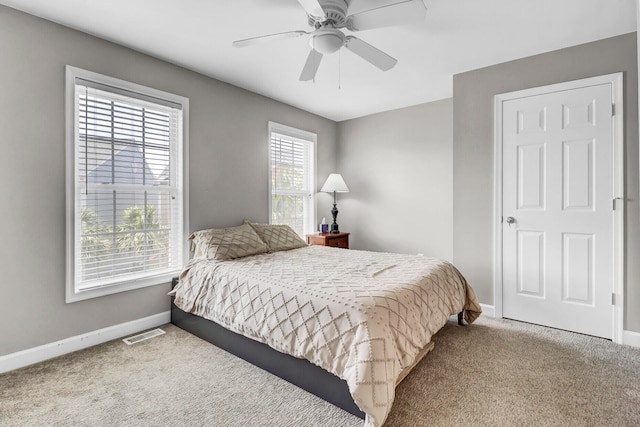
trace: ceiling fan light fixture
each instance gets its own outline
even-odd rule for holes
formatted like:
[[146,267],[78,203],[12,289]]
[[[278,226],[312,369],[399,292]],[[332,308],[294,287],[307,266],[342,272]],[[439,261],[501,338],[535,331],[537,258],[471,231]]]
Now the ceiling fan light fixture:
[[330,54],[339,50],[344,44],[346,39],[343,33],[337,29],[327,28],[319,29],[312,33],[309,42],[313,49],[322,54]]

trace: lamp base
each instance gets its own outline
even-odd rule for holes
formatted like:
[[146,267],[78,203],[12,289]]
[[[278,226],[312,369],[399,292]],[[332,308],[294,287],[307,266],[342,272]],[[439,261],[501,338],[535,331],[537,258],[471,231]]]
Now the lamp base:
[[339,233],[339,229],[338,225],[336,221],[337,220],[338,210],[336,206],[335,199],[335,191],[334,194],[334,202],[333,207],[331,211],[333,218],[333,222],[331,225],[331,233]]

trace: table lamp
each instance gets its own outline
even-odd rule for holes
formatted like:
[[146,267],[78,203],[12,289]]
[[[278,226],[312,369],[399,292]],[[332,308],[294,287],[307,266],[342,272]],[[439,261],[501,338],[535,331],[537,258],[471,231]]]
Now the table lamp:
[[323,192],[333,192],[334,199],[333,208],[331,211],[333,218],[333,222],[331,225],[331,233],[339,233],[339,229],[338,225],[336,221],[337,220],[338,210],[336,206],[336,192],[350,192],[344,180],[340,174],[336,173],[331,173],[328,177],[326,181],[322,187],[320,191]]

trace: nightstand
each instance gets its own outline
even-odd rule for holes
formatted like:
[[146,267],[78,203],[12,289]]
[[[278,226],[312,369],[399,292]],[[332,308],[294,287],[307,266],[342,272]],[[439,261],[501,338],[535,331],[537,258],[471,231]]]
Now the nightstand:
[[341,233],[328,233],[312,234],[306,235],[306,240],[308,244],[335,247],[349,249],[349,233],[339,232]]

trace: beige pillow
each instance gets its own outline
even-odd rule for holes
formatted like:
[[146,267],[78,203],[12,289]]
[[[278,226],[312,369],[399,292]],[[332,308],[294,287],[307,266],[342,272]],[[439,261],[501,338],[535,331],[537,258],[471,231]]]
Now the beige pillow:
[[255,231],[260,238],[265,242],[270,252],[289,250],[307,246],[307,244],[290,226],[286,225],[262,224],[249,222],[245,220]]
[[243,224],[239,226],[219,229],[210,229],[193,232],[189,238],[192,240],[194,247],[194,258],[205,258],[215,260],[229,260],[242,257],[269,252],[267,246],[260,238],[249,224]]

